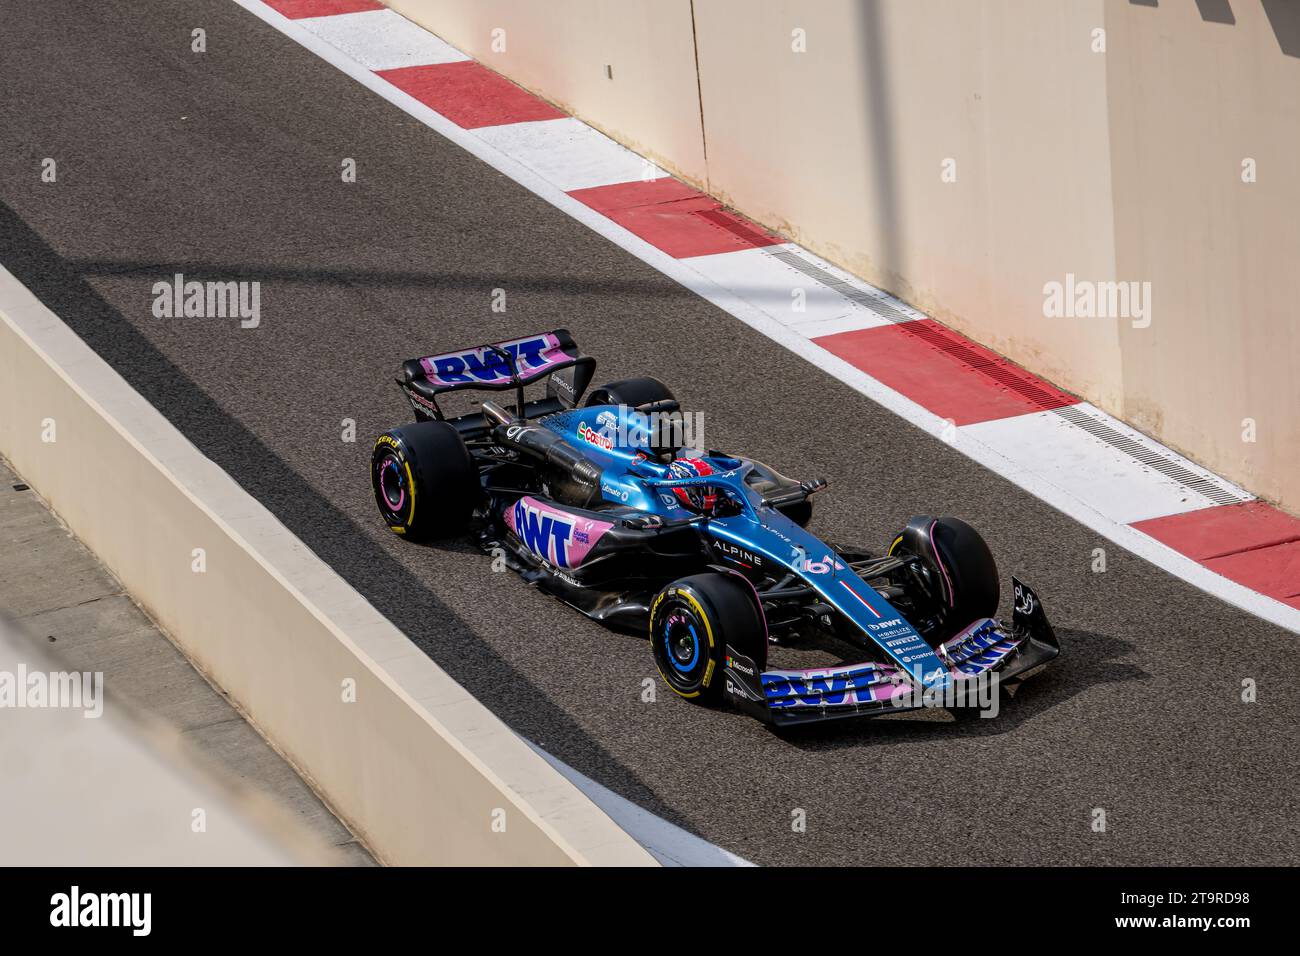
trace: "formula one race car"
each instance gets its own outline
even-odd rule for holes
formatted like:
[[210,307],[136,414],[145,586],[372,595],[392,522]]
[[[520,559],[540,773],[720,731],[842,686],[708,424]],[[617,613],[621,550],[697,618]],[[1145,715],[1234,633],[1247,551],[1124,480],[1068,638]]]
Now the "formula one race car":
[[[995,562],[979,533],[955,517],[912,517],[882,554],[827,544],[804,529],[812,515],[811,496],[826,486],[824,479],[797,481],[742,456],[683,448],[686,419],[668,386],[650,377],[614,381],[586,393],[596,366],[562,330],[408,361],[398,380],[418,420],[380,435],[373,450],[371,477],[377,507],[393,532],[416,541],[473,532],[484,549],[501,555],[524,577],[597,621],[647,634],[660,675],[679,696],[698,701],[725,700],[771,724],[786,725],[857,715],[874,715],[931,705],[976,680],[1019,680],[1059,654],[1059,644],[1034,592],[1015,579],[1012,623],[995,620],[999,589]],[[859,663],[793,670],[768,668],[769,644],[792,642],[818,629],[848,641],[863,658]],[[439,406],[440,396],[468,389],[514,392],[512,404],[483,400],[475,411],[447,418]],[[524,386],[545,380],[545,396],[527,399]]]

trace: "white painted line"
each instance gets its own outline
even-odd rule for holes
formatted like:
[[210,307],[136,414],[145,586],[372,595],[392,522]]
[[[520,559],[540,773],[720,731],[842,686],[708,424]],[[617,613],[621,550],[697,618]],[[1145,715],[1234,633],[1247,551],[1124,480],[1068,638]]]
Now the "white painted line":
[[[1217,505],[1215,501],[1158,472],[1051,411],[1047,411],[963,426],[962,430],[1009,460],[1015,460],[1039,480],[1089,505],[1108,520],[1127,525],[1148,518],[1182,513]],[[1087,404],[1081,403],[1075,407],[1195,473],[1227,488],[1232,486],[1188,460]]]
[[895,322],[926,319],[927,315],[892,295],[794,243],[786,243],[779,246],[768,247],[773,254],[785,259],[795,271],[809,278],[804,281],[813,281],[838,292],[850,301],[864,306],[877,314],[888,316]]
[[[943,436],[947,422],[789,328],[690,267],[685,261],[678,261],[587,206],[570,197],[529,168],[404,93],[257,0],[233,0],[378,95],[626,251],[889,410],[936,437]],[[1036,475],[968,432],[959,429],[952,442],[955,448],[1108,539],[1204,591],[1279,626],[1300,633],[1300,611],[1232,582],[1138,531],[1107,518],[1090,505]]]
[[877,316],[863,309],[859,309],[834,318],[822,318],[790,325],[791,329],[810,339],[846,332],[862,330],[877,327],[883,324],[889,324]]
[[371,70],[385,70],[405,67],[466,61],[470,58],[436,36],[391,10],[379,10],[301,19],[294,22],[329,43],[361,65]]
[[773,250],[788,250],[788,244],[701,256],[681,260],[685,265],[722,287],[733,290],[749,304],[783,325],[800,328],[810,337],[816,334],[867,328],[889,324],[888,320],[792,267],[773,254]]
[[564,118],[507,124],[474,129],[473,134],[530,169],[551,185],[563,191],[641,180],[650,180],[667,177],[667,173],[602,133],[574,118]]

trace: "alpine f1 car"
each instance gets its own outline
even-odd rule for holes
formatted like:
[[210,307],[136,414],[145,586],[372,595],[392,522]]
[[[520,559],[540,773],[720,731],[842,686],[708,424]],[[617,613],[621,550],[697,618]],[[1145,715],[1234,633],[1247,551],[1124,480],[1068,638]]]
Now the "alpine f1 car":
[[[653,377],[620,380],[589,390],[596,363],[563,330],[406,361],[398,379],[417,421],[381,434],[373,448],[371,476],[375,500],[390,530],[412,541],[470,534],[528,580],[599,622],[647,634],[658,671],[674,693],[697,702],[724,700],[772,724],[785,725],[919,708],[976,679],[1019,680],[1059,654],[1059,644],[1034,591],[1013,578],[1014,608],[1010,624],[994,619],[999,595],[998,571],[979,533],[957,518],[920,516],[907,521],[882,554],[826,543],[804,529],[812,515],[811,497],[827,485],[823,479],[797,481],[744,456],[683,448],[683,413],[669,388]],[[769,668],[769,645],[795,642],[819,629],[849,642],[860,662],[807,669]],[[514,393],[499,403],[485,397],[471,412],[447,417],[438,403],[465,389]],[[545,393],[528,398],[525,387],[544,381]]]

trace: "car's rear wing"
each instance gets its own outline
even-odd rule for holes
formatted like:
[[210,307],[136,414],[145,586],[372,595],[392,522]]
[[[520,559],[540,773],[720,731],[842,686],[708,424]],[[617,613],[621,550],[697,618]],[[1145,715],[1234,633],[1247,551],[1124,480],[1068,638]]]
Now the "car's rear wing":
[[517,394],[516,415],[525,416],[524,386],[546,378],[550,406],[574,407],[589,384],[595,369],[595,359],[582,354],[567,330],[558,329],[550,332],[409,360],[403,363],[401,376],[397,380],[411,402],[418,418],[445,419],[436,401],[439,394],[468,389],[500,390],[515,389]]

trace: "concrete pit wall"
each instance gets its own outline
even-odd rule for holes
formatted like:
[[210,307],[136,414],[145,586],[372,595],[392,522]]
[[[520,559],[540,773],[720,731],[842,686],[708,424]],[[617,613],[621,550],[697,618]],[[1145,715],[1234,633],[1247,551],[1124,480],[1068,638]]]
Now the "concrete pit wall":
[[224,691],[384,863],[429,865],[655,865],[655,860],[578,789],[451,678],[193,445],[7,271],[0,270],[0,450],[198,667]]

